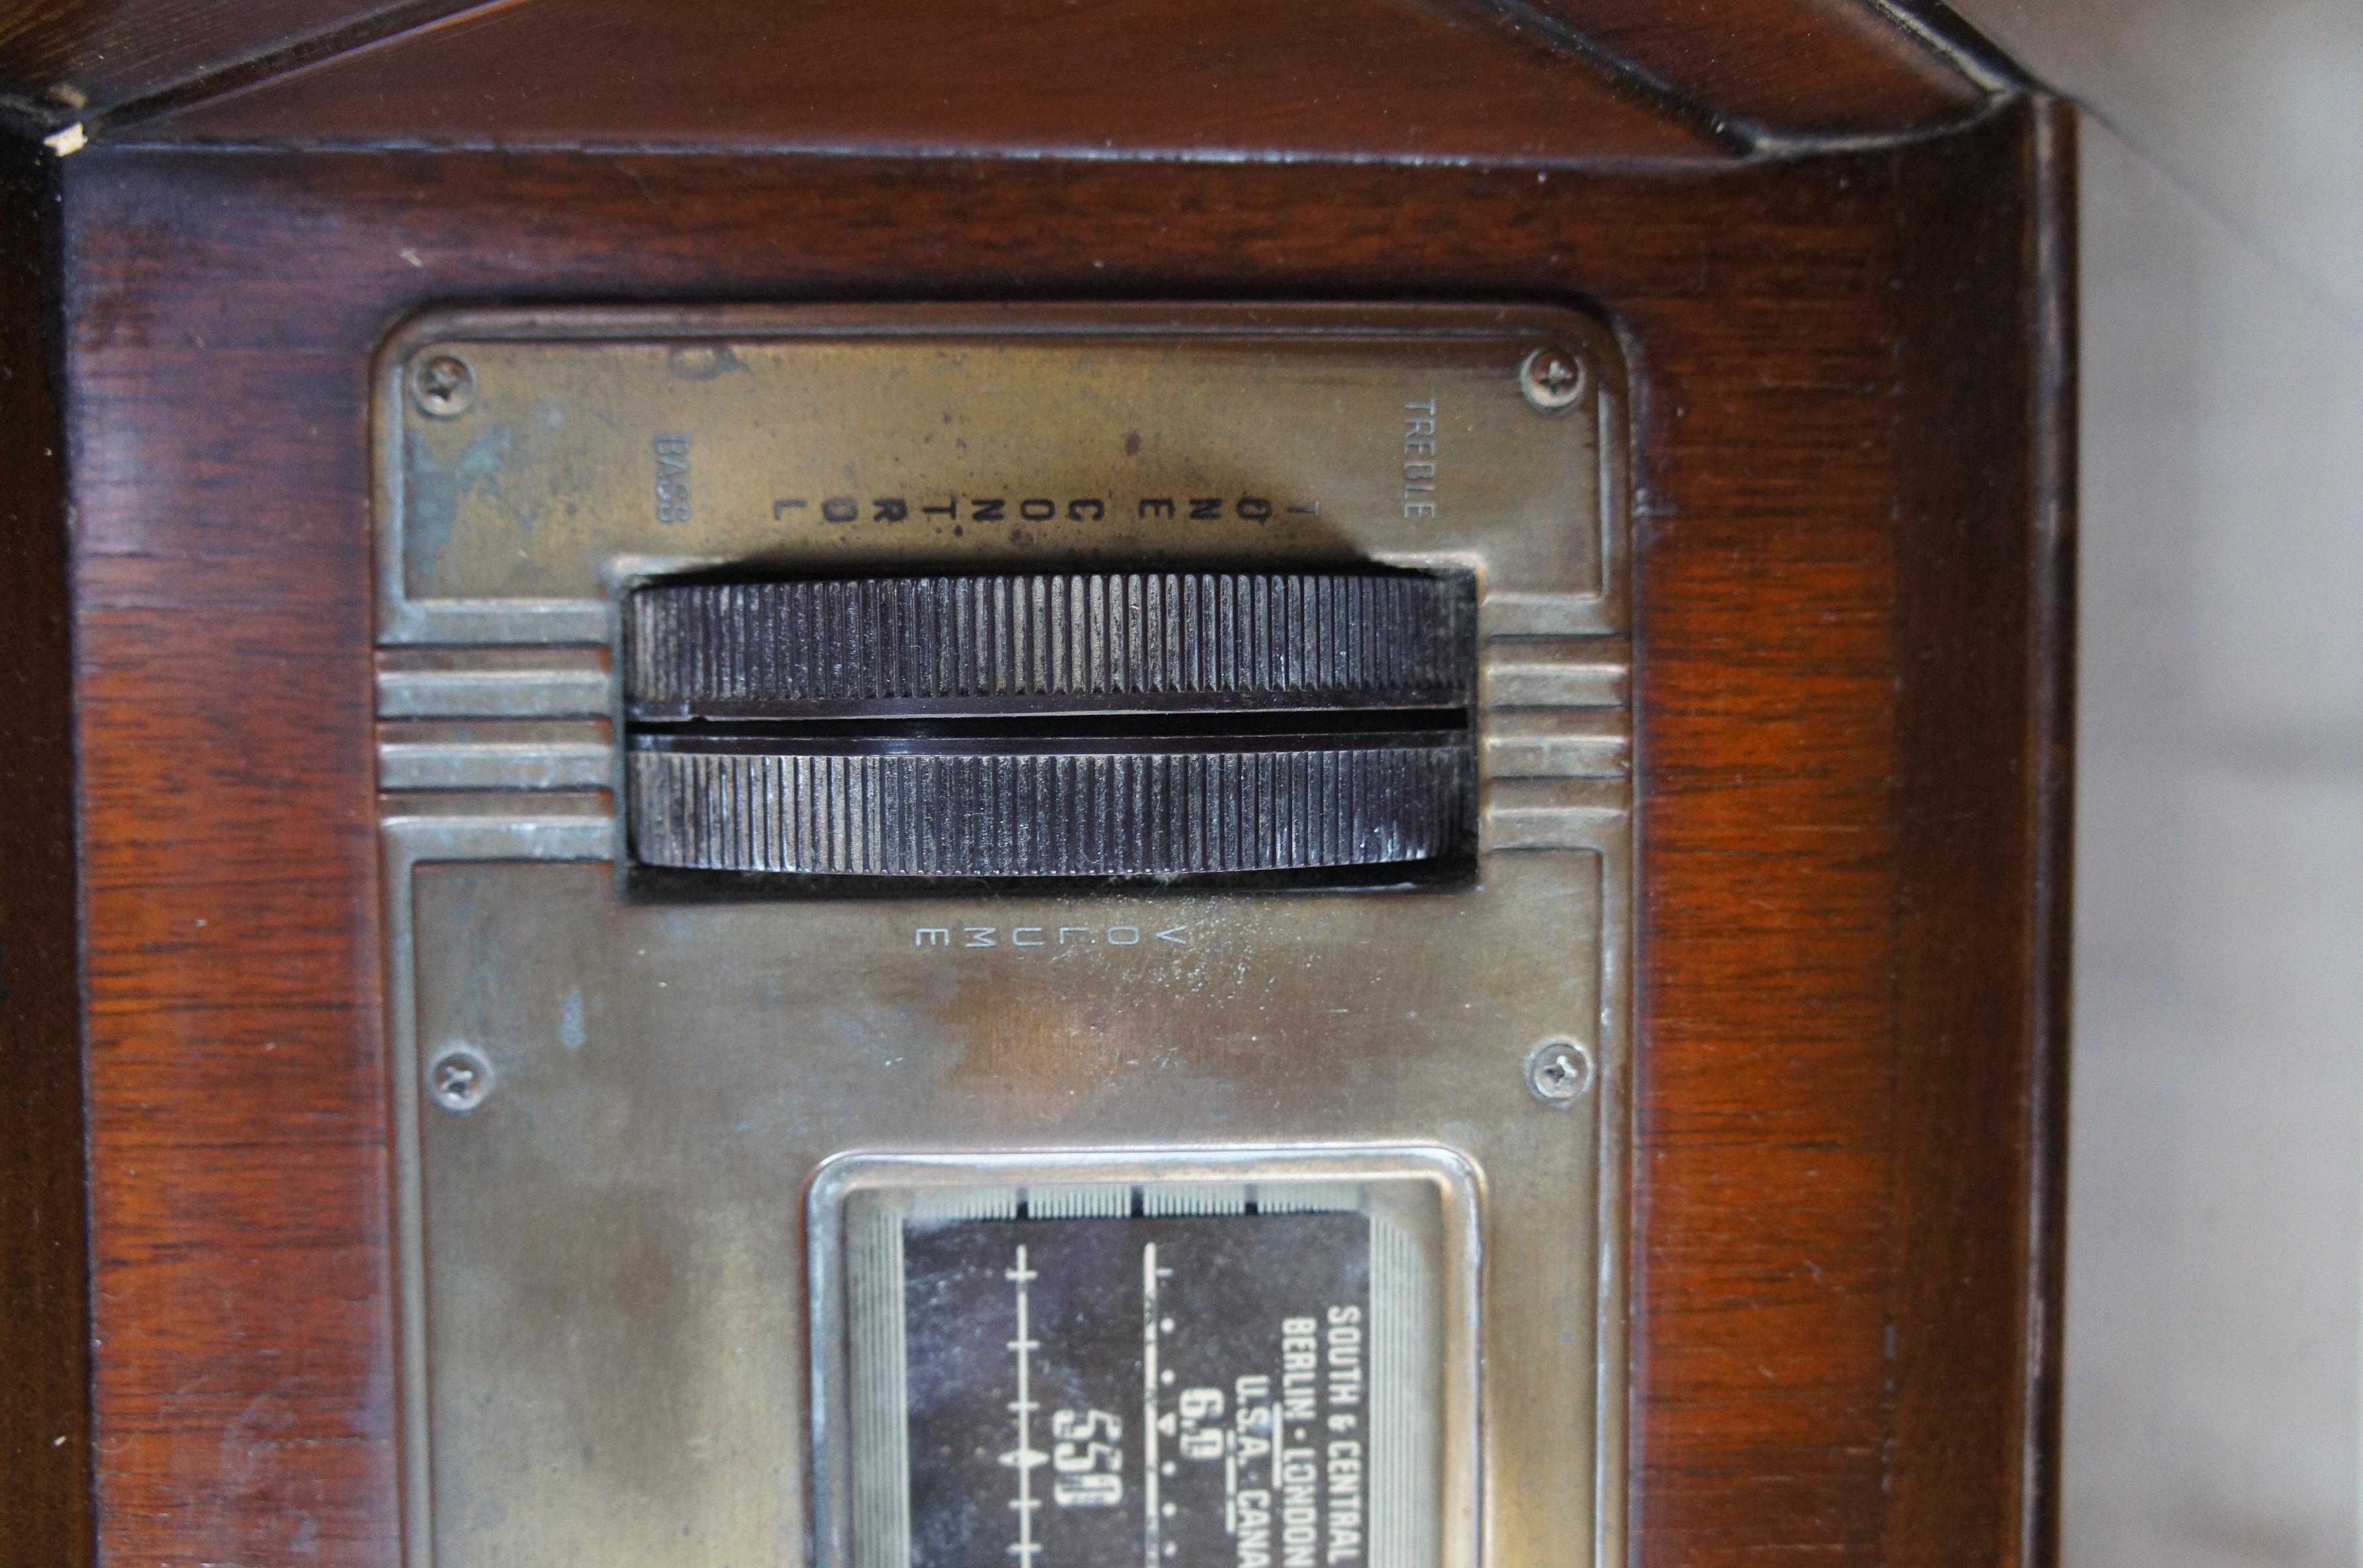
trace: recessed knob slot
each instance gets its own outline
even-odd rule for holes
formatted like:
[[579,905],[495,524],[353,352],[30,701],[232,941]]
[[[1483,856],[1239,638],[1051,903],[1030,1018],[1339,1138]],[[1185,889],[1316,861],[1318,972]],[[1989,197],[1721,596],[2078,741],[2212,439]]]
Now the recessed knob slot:
[[1304,873],[1438,863],[1465,854],[1470,826],[1473,594],[1465,579],[1365,569],[1332,572],[1117,572],[878,577],[785,582],[671,584],[639,589],[628,603],[627,679],[632,844],[640,864],[695,870],[900,878],[1153,878]]

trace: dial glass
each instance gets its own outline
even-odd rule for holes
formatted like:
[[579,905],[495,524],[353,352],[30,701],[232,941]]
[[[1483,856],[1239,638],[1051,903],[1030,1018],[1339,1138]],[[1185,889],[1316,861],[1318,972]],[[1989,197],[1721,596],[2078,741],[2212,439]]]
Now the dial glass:
[[963,1568],[982,1561],[1040,1568],[1412,1564],[1434,1562],[1438,1549],[1441,1286],[1433,1188],[1418,1181],[1385,1180],[1076,1180],[874,1188],[860,1193],[843,1213],[850,1449],[850,1559],[857,1568]]

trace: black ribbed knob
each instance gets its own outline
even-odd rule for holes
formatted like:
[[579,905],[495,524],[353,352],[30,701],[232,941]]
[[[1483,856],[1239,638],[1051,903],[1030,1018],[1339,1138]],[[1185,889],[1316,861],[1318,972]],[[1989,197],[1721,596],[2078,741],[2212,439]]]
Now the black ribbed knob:
[[1469,701],[1467,591],[1448,579],[1394,574],[1139,572],[881,578],[744,584],[694,584],[641,590],[632,598],[629,689],[637,717],[798,717],[882,713],[1188,712],[1192,710],[1457,707]]
[[627,668],[633,852],[643,864],[709,870],[897,878],[1160,877],[1379,866],[1436,860],[1461,848],[1470,812],[1473,602],[1466,581],[1399,572],[1141,572],[872,577],[868,579],[647,587],[629,601]]

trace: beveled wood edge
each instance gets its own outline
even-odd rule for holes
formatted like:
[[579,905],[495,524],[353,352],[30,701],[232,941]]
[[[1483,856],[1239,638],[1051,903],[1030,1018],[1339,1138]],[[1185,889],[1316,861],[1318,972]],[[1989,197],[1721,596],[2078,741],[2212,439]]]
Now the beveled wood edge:
[[[1664,121],[1682,125],[1733,155],[1797,152],[1889,136],[1918,135],[1957,127],[1986,112],[1996,97],[2027,85],[2012,63],[1938,0],[1758,0],[1713,24],[1728,34],[1713,49],[1638,46],[1608,40],[1557,14],[1552,0],[1437,0],[1440,8],[1474,26],[1502,29],[1582,72],[1598,73]],[[402,40],[512,4],[516,0],[393,0],[338,24],[74,112],[14,97],[0,102],[0,122],[37,135],[77,122],[91,139],[124,145],[176,144],[168,123],[178,113],[359,50]],[[1867,28],[1892,29],[1901,47],[1883,61],[1861,50],[1854,61],[1875,84],[1837,88],[1854,102],[1834,117],[1802,120],[1753,94],[1723,63],[1755,48],[1778,51],[1782,46],[1777,28],[1753,21],[1750,7],[1826,35],[1836,12]],[[882,154],[908,150],[901,139],[837,150]],[[1638,10],[1660,0],[1611,0]],[[1283,147],[1261,156],[1294,157]],[[1259,156],[1243,146],[1235,155]]]
[[[483,4],[486,0],[362,0],[362,4],[338,6],[343,17],[327,16],[317,30],[280,39],[261,38],[209,63],[126,84],[127,91],[80,105],[40,89],[83,84],[23,80],[0,92],[0,132],[39,138],[79,122],[90,127],[161,114],[447,17]],[[48,47],[62,54],[95,40],[50,39]],[[6,63],[26,68],[40,63],[19,53]]]
[[2071,1043],[2073,867],[2079,530],[2079,145],[2081,112],[2066,100],[2044,99],[2036,105],[2034,162],[2036,271],[2044,284],[2036,310],[2036,557],[2033,572],[2038,630],[2028,653],[2036,667],[2035,747],[2039,766],[2029,785],[2036,819],[2033,944],[2037,969],[2030,1080],[2031,1191],[2027,1198],[2029,1340],[2022,1431],[2029,1460],[2020,1509],[2022,1562],[2028,1568],[2053,1568],[2060,1557],[2063,1386]]
[[74,801],[64,429],[55,378],[57,316],[56,161],[35,145],[0,141],[0,1562],[81,1568],[94,1560],[88,1190],[85,1165]]
[[[1958,142],[1900,155],[1909,226],[1903,289],[1903,579],[1899,591],[1899,845],[1893,1404],[1887,1561],[2050,1568],[2058,1553],[2074,649],[2074,110],[2058,100],[2028,94]],[[2015,429],[1999,425],[2009,406],[1963,411],[1948,401],[1968,364],[2016,388]],[[1987,199],[1914,203],[1914,193],[1958,179],[1987,182]],[[1946,163],[1981,142],[1987,166],[1948,170]],[[1962,285],[1941,294],[1925,282],[1940,274]],[[1974,1294],[1983,1309],[1963,1316],[1957,1302]]]

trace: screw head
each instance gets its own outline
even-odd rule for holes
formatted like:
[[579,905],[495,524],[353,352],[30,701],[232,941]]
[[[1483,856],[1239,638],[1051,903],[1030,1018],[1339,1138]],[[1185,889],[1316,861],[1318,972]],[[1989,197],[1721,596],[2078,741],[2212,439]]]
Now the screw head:
[[1564,1109],[1584,1096],[1592,1085],[1594,1071],[1592,1057],[1582,1045],[1570,1039],[1546,1040],[1530,1054],[1525,1066],[1528,1087],[1540,1100],[1556,1108]]
[[422,412],[434,418],[454,418],[466,412],[472,403],[476,388],[475,375],[468,362],[451,354],[435,354],[425,359],[415,369],[412,379],[414,398]]
[[1580,401],[1588,388],[1588,374],[1582,359],[1563,347],[1552,346],[1531,350],[1520,366],[1518,380],[1522,392],[1532,406],[1548,413],[1563,412]]
[[468,1114],[483,1103],[492,1088],[492,1070],[488,1062],[472,1048],[463,1045],[448,1047],[429,1064],[427,1076],[428,1091],[438,1106],[455,1114]]

